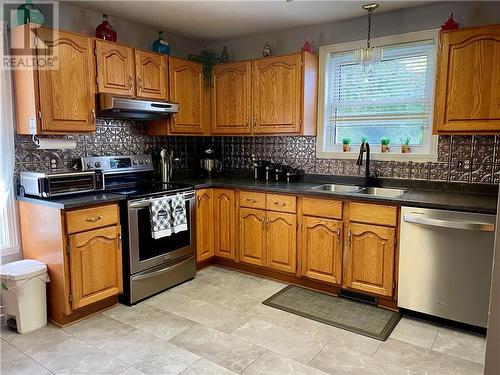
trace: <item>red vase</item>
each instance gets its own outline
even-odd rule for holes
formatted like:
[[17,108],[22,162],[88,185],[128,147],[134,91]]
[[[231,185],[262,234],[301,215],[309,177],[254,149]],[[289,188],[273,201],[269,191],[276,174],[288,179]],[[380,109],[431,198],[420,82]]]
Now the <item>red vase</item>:
[[103,14],[103,20],[101,24],[96,27],[96,37],[98,38],[115,42],[117,41],[117,33],[109,23],[108,20],[108,16],[105,14]]

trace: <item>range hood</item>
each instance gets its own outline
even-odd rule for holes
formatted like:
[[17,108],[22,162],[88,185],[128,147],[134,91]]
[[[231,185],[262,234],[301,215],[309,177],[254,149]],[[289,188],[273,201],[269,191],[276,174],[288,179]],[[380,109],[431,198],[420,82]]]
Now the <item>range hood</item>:
[[112,118],[131,119],[147,121],[148,120],[155,120],[168,118],[173,113],[177,113],[179,110],[179,104],[175,103],[144,100],[134,99],[121,97],[105,94],[99,94],[98,99],[98,106],[97,117],[106,118]]

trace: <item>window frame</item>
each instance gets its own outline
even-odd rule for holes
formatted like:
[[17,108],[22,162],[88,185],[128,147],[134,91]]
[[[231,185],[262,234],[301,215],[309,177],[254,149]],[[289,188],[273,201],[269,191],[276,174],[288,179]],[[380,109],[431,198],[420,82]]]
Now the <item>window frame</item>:
[[[325,131],[325,125],[328,120],[327,102],[328,96],[325,91],[327,87],[327,72],[328,60],[331,53],[340,52],[352,51],[358,48],[366,46],[366,40],[360,40],[351,42],[320,46],[319,51],[319,71],[318,94],[318,107],[316,156],[321,158],[332,159],[357,159],[359,152],[360,145],[351,145],[351,152],[342,152],[342,145],[339,145],[339,151],[324,151]],[[371,145],[371,157],[373,160],[414,161],[437,161],[437,156],[438,136],[432,133],[433,123],[435,88],[431,100],[431,120],[427,132],[428,152],[412,152],[404,154],[398,148],[387,153],[383,153],[379,151],[378,145]],[[436,44],[434,60],[437,65],[437,53],[439,41],[439,29],[428,30],[381,37],[371,39],[372,45],[378,47],[390,46],[400,44],[412,43],[433,40]]]
[[4,212],[0,212],[0,219],[5,215],[6,221],[2,226],[4,227],[1,230],[7,229],[7,237],[10,243],[5,246],[0,246],[0,256],[2,257],[16,255],[20,253],[21,249],[20,243],[19,228],[19,218],[15,196],[13,189],[9,193],[9,194],[5,203],[5,207]]

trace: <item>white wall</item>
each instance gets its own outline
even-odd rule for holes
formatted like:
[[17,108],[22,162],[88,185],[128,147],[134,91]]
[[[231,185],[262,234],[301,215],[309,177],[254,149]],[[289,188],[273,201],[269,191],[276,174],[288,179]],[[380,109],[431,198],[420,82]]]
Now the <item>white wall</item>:
[[[64,3],[59,3],[60,21],[60,29],[81,33],[87,35],[95,35],[95,27],[102,22],[102,14],[94,11],[81,8],[72,4]],[[150,50],[153,42],[158,36],[158,30],[147,26],[140,25],[118,18],[114,18],[112,14],[108,14],[110,24],[112,25],[117,32],[117,36],[118,42],[126,44],[143,49]],[[190,40],[170,34],[166,34],[166,39],[172,47],[172,55],[179,57],[186,58],[188,54],[198,54],[204,46],[192,40]]]
[[[492,280],[492,285],[490,303],[488,327],[485,364],[484,373],[486,375],[496,375],[500,373],[500,291],[500,219],[497,217],[495,245],[495,253]],[[497,210],[500,213],[500,195]]]
[[[221,51],[223,45],[227,45],[232,60],[242,60],[262,57],[262,49],[266,41],[270,41],[273,48],[273,54],[277,55],[298,52],[303,45],[305,36],[310,38],[316,48],[321,45],[325,45],[366,39],[367,21],[366,16],[344,21],[308,26],[221,42],[209,44],[208,47],[217,51]],[[385,13],[375,13],[372,24],[372,36],[377,37],[430,29],[439,28],[448,17],[448,12],[453,12],[456,20],[460,22],[461,26],[469,26],[500,23],[500,14],[499,3],[495,1],[476,1],[460,2],[455,1],[438,3],[397,11]]]

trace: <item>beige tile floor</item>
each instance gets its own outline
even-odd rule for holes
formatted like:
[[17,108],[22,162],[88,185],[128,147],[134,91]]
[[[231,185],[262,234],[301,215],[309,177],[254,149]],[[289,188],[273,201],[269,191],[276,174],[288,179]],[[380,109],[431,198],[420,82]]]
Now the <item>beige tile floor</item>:
[[58,329],[53,324],[27,335],[19,335],[2,328],[1,335],[1,374],[125,374],[129,375],[144,374],[158,375],[165,374],[202,375],[243,373],[247,375],[268,374],[299,374],[308,375],[333,374],[388,374],[473,375],[482,373],[485,344],[484,337],[409,318],[403,318],[385,343],[342,330],[262,305],[261,301],[286,286],[281,283],[217,267],[209,267],[199,272],[195,279],[145,301],[133,307],[119,306],[64,329]]

